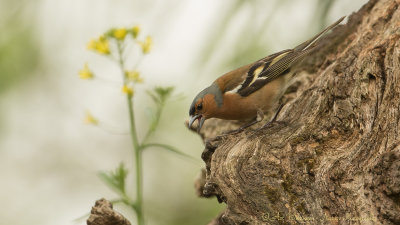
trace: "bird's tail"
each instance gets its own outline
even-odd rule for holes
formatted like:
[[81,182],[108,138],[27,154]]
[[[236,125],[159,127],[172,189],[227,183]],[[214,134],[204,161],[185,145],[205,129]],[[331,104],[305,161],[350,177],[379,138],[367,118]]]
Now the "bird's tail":
[[321,37],[326,33],[335,27],[341,22],[342,22],[345,17],[344,15],[343,17],[342,17],[334,23],[310,39],[302,43],[294,48],[295,51],[302,51],[309,50],[315,43]]

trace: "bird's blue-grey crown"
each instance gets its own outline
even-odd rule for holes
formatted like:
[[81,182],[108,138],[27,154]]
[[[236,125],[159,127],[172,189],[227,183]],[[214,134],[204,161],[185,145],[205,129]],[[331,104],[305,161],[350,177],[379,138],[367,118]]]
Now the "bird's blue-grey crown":
[[223,103],[223,100],[222,93],[217,84],[214,81],[214,83],[200,92],[194,99],[191,105],[189,110],[189,114],[190,116],[194,115],[195,111],[196,103],[198,100],[203,98],[206,94],[210,94],[214,95],[215,101],[218,107],[221,107]]
[[[217,105],[217,107],[221,107],[223,103],[223,99],[222,92],[219,88],[219,86],[214,82],[213,84],[202,91],[195,97],[190,107],[189,113],[190,117],[189,123],[188,125],[190,129],[192,125],[195,120],[199,120],[198,125],[197,132],[199,132],[206,118],[203,114],[202,107],[202,102],[201,104],[196,106],[196,104],[199,100],[204,98],[205,96],[209,94],[213,96],[215,101]],[[196,115],[196,107],[198,108],[199,112],[198,111]]]

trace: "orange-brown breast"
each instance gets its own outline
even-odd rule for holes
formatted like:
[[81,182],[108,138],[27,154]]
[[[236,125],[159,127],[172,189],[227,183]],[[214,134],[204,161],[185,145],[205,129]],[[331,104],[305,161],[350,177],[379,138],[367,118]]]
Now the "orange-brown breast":
[[243,97],[236,93],[232,93],[228,92],[224,94],[223,99],[223,106],[219,108],[217,112],[215,117],[228,120],[246,120],[255,118],[257,115],[257,108],[251,101],[251,99]]

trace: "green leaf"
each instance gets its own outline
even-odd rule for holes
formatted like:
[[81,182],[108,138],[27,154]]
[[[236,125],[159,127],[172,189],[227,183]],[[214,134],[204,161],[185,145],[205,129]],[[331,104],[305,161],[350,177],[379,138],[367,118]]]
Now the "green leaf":
[[148,90],[146,92],[152,99],[155,103],[159,103],[160,101],[160,99],[156,96],[158,95],[155,95],[152,91]]
[[164,104],[169,97],[171,96],[174,89],[175,88],[171,86],[167,87],[156,86],[153,90],[148,90],[147,93],[153,100],[157,105],[162,104]]
[[120,166],[114,171],[104,172],[102,171],[98,173],[99,176],[103,181],[105,183],[112,189],[119,194],[124,197],[126,197],[125,184],[125,182],[128,172],[123,163],[120,163]]

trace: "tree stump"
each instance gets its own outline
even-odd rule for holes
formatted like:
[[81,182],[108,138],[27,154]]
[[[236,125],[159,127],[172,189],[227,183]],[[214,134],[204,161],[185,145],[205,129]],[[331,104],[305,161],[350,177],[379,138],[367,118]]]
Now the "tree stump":
[[286,103],[276,121],[264,129],[258,130],[247,129],[243,132],[237,134],[215,137],[222,132],[237,126],[234,122],[216,120],[207,121],[201,134],[206,146],[202,156],[206,164],[205,180],[197,183],[198,191],[202,197],[216,196],[219,201],[227,204],[226,210],[209,224],[377,224],[400,224],[400,30],[400,13],[398,0],[371,0],[357,12],[348,17],[347,24],[338,26],[322,40],[322,47],[305,61],[299,70],[294,86],[290,88],[284,98]]
[[119,213],[113,210],[113,206],[112,203],[103,198],[101,199],[96,201],[95,205],[92,209],[89,217],[87,220],[87,225],[131,225],[131,223],[123,216]]

